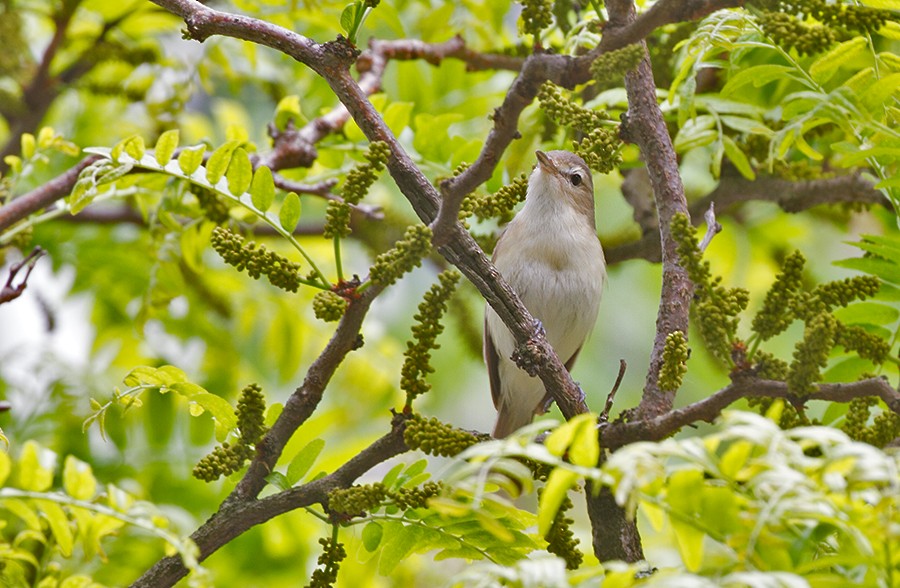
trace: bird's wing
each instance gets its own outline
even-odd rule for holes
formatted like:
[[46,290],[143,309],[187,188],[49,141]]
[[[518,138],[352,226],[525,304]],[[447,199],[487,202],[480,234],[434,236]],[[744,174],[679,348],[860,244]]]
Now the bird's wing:
[[497,352],[488,328],[487,317],[485,317],[483,336],[483,354],[488,373],[492,397],[495,408],[500,409],[501,391],[501,387],[499,371],[499,355]]

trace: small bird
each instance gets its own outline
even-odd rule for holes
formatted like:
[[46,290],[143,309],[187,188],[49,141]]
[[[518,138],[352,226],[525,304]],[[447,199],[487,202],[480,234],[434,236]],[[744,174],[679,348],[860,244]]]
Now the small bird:
[[[596,322],[606,271],[604,254],[596,233],[592,177],[586,162],[576,154],[565,151],[536,151],[537,163],[529,179],[524,207],[508,225],[497,242],[492,259],[496,268],[517,293],[528,311],[541,322],[548,340],[567,369],[571,369],[586,338]],[[493,435],[497,438],[505,437],[533,420],[534,415],[543,413],[548,404],[543,383],[515,365],[511,358],[516,345],[512,334],[488,304],[485,314],[483,345],[494,405],[499,412]]]

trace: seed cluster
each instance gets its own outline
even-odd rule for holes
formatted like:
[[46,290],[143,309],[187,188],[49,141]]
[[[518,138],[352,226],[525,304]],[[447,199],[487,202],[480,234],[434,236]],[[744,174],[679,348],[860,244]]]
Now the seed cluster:
[[414,317],[415,323],[412,328],[413,340],[407,342],[407,349],[404,354],[405,359],[401,371],[400,387],[407,393],[406,406],[410,407],[415,398],[431,389],[431,384],[426,381],[426,375],[435,371],[430,363],[431,351],[440,347],[435,341],[445,327],[440,322],[447,309],[448,301],[454,292],[461,275],[454,271],[445,271],[438,275],[439,283],[431,287],[418,307],[418,312]]
[[302,279],[299,273],[300,265],[272,251],[267,250],[263,244],[258,247],[255,242],[246,242],[244,238],[223,227],[216,227],[213,231],[211,237],[211,244],[213,248],[223,259],[227,263],[240,271],[246,270],[250,277],[257,279],[262,275],[266,275],[272,285],[290,292],[297,292]]

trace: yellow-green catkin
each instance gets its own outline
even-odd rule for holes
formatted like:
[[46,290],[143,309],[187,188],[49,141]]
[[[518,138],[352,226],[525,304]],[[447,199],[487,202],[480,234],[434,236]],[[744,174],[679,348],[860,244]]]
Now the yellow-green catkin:
[[379,172],[383,170],[390,155],[390,149],[386,142],[377,141],[370,144],[364,156],[367,161],[356,166],[348,173],[341,192],[341,200],[330,200],[326,212],[326,220],[322,234],[327,238],[346,237],[351,234],[350,223],[351,205],[358,204],[365,196],[377,178]]
[[622,86],[624,74],[636,67],[644,57],[644,50],[641,44],[634,43],[616,50],[603,53],[596,58],[590,67],[591,74],[600,89]]
[[194,477],[204,481],[211,482],[222,476],[227,476],[239,470],[253,456],[255,444],[262,438],[266,431],[264,424],[265,400],[259,385],[255,384],[250,384],[243,389],[235,411],[239,436],[238,440],[233,443],[226,442],[214,448],[212,452],[201,459],[194,468],[192,473]]
[[609,173],[621,163],[621,141],[618,136],[617,126],[612,124],[606,111],[597,111],[585,108],[566,98],[558,87],[548,81],[542,85],[537,95],[543,111],[554,122],[568,128],[580,135],[580,140],[573,140],[573,151],[580,155],[592,169],[601,173]]
[[377,256],[370,270],[369,278],[374,284],[386,286],[394,283],[405,273],[420,265],[423,257],[430,251],[432,233],[430,227],[423,225],[414,225],[407,228],[403,238],[395,244],[394,248]]
[[446,457],[453,457],[474,444],[490,439],[490,435],[477,435],[453,427],[442,422],[435,418],[426,419],[420,415],[414,413],[406,422],[404,433],[404,442],[412,449],[418,449],[428,454]]
[[439,348],[436,340],[444,328],[440,321],[447,309],[448,301],[454,292],[461,275],[455,271],[445,271],[438,275],[439,283],[431,287],[418,307],[418,312],[414,317],[415,323],[412,328],[413,341],[407,341],[407,349],[404,354],[404,361],[401,371],[401,389],[407,393],[406,407],[410,407],[415,398],[431,389],[431,384],[427,382],[426,376],[435,370],[430,364],[431,350]]
[[312,304],[314,315],[319,319],[325,322],[331,322],[338,321],[344,314],[349,304],[347,299],[330,290],[319,291],[314,297]]
[[575,520],[567,516],[568,511],[574,506],[569,497],[565,497],[556,514],[545,539],[548,543],[547,551],[563,559],[566,563],[567,569],[572,570],[578,569],[583,561],[583,554],[578,547],[580,541],[575,537],[571,527]]
[[308,588],[329,588],[333,586],[336,581],[341,562],[346,558],[347,554],[343,544],[337,541],[335,537],[319,538],[319,543],[324,548],[317,561],[319,566],[312,574],[310,581],[307,585]]
[[821,371],[826,365],[828,357],[835,343],[835,336],[838,326],[838,321],[831,314],[822,313],[807,322],[803,339],[796,344],[786,381],[791,392],[799,396],[807,395],[815,390],[815,384],[822,380]]
[[267,250],[264,245],[257,246],[254,242],[247,243],[242,237],[223,227],[219,226],[214,229],[211,236],[211,245],[224,261],[238,270],[247,272],[250,277],[257,279],[262,275],[266,276],[272,285],[290,292],[296,292],[302,282],[299,272],[300,265],[272,251]]
[[681,386],[683,378],[687,370],[686,364],[690,351],[684,333],[680,331],[675,331],[666,336],[659,377],[659,389],[666,391],[677,391]]
[[500,188],[496,193],[488,195],[479,195],[474,192],[464,199],[460,209],[460,219],[463,220],[474,215],[481,221],[491,218],[497,218],[501,224],[509,222],[512,218],[514,206],[525,200],[529,178],[524,174],[520,174],[509,183]]
[[553,4],[553,0],[522,0],[521,4],[523,6],[520,18],[521,24],[521,30],[526,34],[533,35],[537,44],[542,30],[547,28],[553,23],[553,17],[551,9]]
[[801,287],[802,271],[805,264],[805,259],[799,251],[795,251],[785,259],[780,273],[767,293],[762,307],[753,320],[751,328],[762,340],[766,340],[784,331],[795,318],[794,307],[794,300]]

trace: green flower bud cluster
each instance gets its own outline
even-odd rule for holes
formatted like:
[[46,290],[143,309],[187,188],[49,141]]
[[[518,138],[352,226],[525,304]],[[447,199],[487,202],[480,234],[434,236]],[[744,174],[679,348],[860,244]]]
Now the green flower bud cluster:
[[636,67],[644,57],[644,50],[641,44],[635,43],[613,51],[603,53],[594,60],[590,67],[591,74],[601,90],[614,87],[620,87],[623,83],[623,78],[626,73]]
[[690,352],[685,335],[682,331],[675,331],[668,334],[665,341],[659,377],[659,388],[664,391],[677,391],[682,383],[683,377],[687,370],[686,364]]
[[838,33],[835,29],[820,25],[807,25],[791,15],[780,12],[764,12],[758,18],[758,23],[767,36],[771,38],[775,43],[787,50],[795,48],[801,56],[819,53],[826,50],[838,40]]
[[583,554],[578,547],[580,541],[575,537],[570,525],[574,525],[574,520],[566,515],[573,505],[570,497],[565,497],[556,514],[550,529],[544,539],[548,542],[547,551],[563,559],[566,563],[567,569],[572,570],[578,569],[583,561]]
[[460,274],[455,271],[445,271],[438,275],[439,283],[431,287],[418,307],[418,312],[414,317],[415,323],[412,328],[413,341],[407,341],[407,349],[404,354],[404,361],[401,371],[400,388],[406,392],[406,406],[410,407],[415,398],[429,391],[432,385],[424,378],[435,369],[430,365],[431,351],[440,347],[435,341],[444,328],[440,321],[447,308],[449,299],[452,295],[460,278]]
[[381,483],[361,485],[355,485],[349,488],[332,490],[328,495],[328,510],[333,513],[350,517],[359,516],[370,511],[376,510],[382,506],[389,494],[387,488]]
[[795,347],[786,382],[790,391],[795,394],[801,396],[807,395],[815,390],[815,384],[821,380],[821,374],[820,370],[826,366],[828,357],[835,344],[835,338],[838,327],[838,321],[831,314],[821,313],[807,322],[803,338]]
[[211,245],[226,263],[233,266],[240,271],[246,270],[250,277],[257,279],[262,275],[266,275],[272,285],[290,292],[297,292],[301,281],[299,270],[299,264],[291,261],[286,258],[266,249],[262,244],[258,249],[255,242],[246,243],[242,237],[223,227],[216,227],[211,236]]
[[240,434],[240,439],[243,444],[251,446],[259,442],[266,431],[264,414],[266,406],[265,398],[258,384],[253,383],[243,389],[236,408],[237,424]]
[[799,251],[795,251],[785,259],[780,273],[766,295],[762,307],[752,321],[752,329],[763,340],[767,340],[785,330],[794,321],[793,302],[801,286],[803,268],[805,264],[805,259]]
[[712,277],[709,263],[702,259],[693,228],[687,216],[683,214],[676,214],[673,218],[671,225],[672,234],[677,244],[676,249],[681,263],[695,287],[694,300],[692,308],[700,336],[711,353],[721,361],[728,365],[733,365],[732,348],[737,339],[736,333],[739,321],[737,315],[745,309],[749,301],[749,294],[745,289],[739,288],[728,289],[721,286],[721,277]]
[[848,436],[855,440],[861,440],[868,428],[868,421],[870,417],[870,408],[878,404],[878,399],[875,397],[862,397],[852,399],[848,404],[847,412],[844,421],[840,427]]
[[582,157],[591,169],[604,174],[609,173],[618,167],[622,162],[621,153],[621,141],[616,130],[606,127],[598,127],[593,129],[579,141],[573,141],[573,151]]
[[377,256],[370,270],[369,278],[372,282],[379,285],[386,286],[393,284],[405,273],[420,265],[423,257],[430,251],[432,232],[429,226],[422,225],[414,225],[407,228],[402,240],[398,241],[392,249]]
[[235,413],[237,417],[237,425],[240,437],[233,445],[226,442],[214,448],[212,452],[202,458],[194,468],[192,473],[194,477],[207,482],[211,482],[222,476],[227,476],[239,470],[253,455],[255,446],[266,432],[264,424],[265,400],[259,385],[254,383],[247,386],[242,390]]
[[889,443],[900,436],[900,415],[892,411],[884,411],[874,418],[872,426],[867,429],[866,434],[860,439],[874,446],[883,448]]
[[475,215],[481,221],[491,218],[498,218],[501,224],[509,222],[513,216],[513,208],[519,203],[525,200],[529,178],[523,173],[491,195],[481,195],[474,193],[470,194],[463,200],[460,210],[460,221]]
[[453,427],[444,423],[433,417],[427,420],[420,415],[414,414],[407,420],[404,432],[404,441],[410,449],[418,449],[428,454],[437,456],[450,457],[454,456],[471,446],[490,439],[489,435],[476,435]]
[[800,16],[808,16],[828,26],[837,28],[846,34],[851,30],[863,33],[876,33],[892,16],[890,11],[855,5],[851,5],[825,0],[754,0],[748,3],[754,5],[765,11],[773,12],[777,11]]
[[391,503],[403,511],[424,507],[429,499],[441,493],[444,486],[439,482],[428,482],[419,487],[390,490],[382,483],[376,483],[364,485],[355,485],[349,488],[332,490],[328,495],[328,510],[332,513],[347,517],[361,516],[369,512],[375,511],[384,506]]
[[521,0],[523,7],[520,18],[521,20],[521,29],[524,33],[534,35],[535,39],[538,39],[542,30],[548,27],[552,24],[552,0]]
[[336,581],[340,566],[340,562],[346,558],[347,554],[343,544],[338,542],[332,538],[320,538],[319,542],[323,547],[323,551],[316,562],[322,567],[318,568],[313,572],[308,588],[330,588]]
[[754,367],[757,378],[784,381],[787,377],[789,366],[786,362],[765,351],[757,351],[755,355],[756,362]]
[[537,96],[543,110],[554,122],[585,134],[598,127],[609,122],[609,115],[604,111],[598,111],[585,108],[564,97],[560,89],[549,80],[542,84]]
[[227,476],[239,470],[253,454],[252,448],[239,442],[233,445],[226,442],[218,446],[209,454],[203,457],[195,466],[192,471],[192,475],[197,479],[207,482],[215,481],[221,476]]
[[845,325],[839,322],[835,338],[835,342],[846,350],[855,352],[860,358],[867,359],[876,364],[883,364],[890,354],[890,343],[877,335],[870,333],[860,326],[854,325]]
[[403,511],[425,507],[429,499],[440,494],[444,488],[442,482],[427,482],[420,487],[406,488],[400,488],[390,494],[391,498],[396,506]]
[[564,97],[558,87],[547,80],[541,87],[537,95],[545,114],[556,123],[566,126],[582,135],[581,141],[573,141],[573,150],[583,158],[590,168],[602,173],[608,173],[621,162],[620,153],[621,142],[615,129],[609,126],[610,119],[608,113],[585,108]]
[[198,186],[192,186],[191,191],[197,199],[198,203],[206,218],[217,224],[222,224],[230,219],[229,208],[212,190]]
[[869,275],[865,276],[857,276],[827,283],[817,286],[812,292],[812,297],[824,306],[826,310],[830,310],[837,306],[844,307],[857,299],[861,300],[873,296],[879,291],[881,284],[880,280],[874,276]]
[[351,231],[349,226],[351,210],[351,205],[357,204],[362,200],[377,178],[379,172],[383,170],[390,155],[390,149],[387,143],[381,141],[377,141],[370,144],[364,156],[367,161],[354,167],[348,174],[341,192],[342,199],[329,201],[323,233],[325,238],[344,237],[350,236]]
[[340,320],[344,314],[349,304],[348,300],[331,290],[319,291],[314,297],[312,304],[315,317],[325,322],[332,322]]

